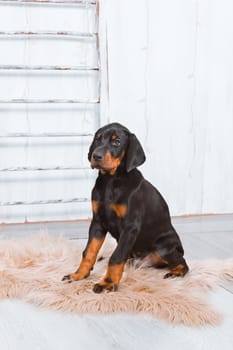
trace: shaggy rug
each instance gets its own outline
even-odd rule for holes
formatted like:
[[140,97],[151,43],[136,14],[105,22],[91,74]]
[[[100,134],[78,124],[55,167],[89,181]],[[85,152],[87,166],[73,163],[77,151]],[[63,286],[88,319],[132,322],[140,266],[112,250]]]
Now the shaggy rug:
[[[118,292],[105,292],[101,294],[95,294],[92,290],[93,284],[98,281],[105,271],[108,259],[103,259],[96,263],[94,269],[88,279],[71,283],[60,282],[64,274],[74,272],[78,266],[83,248],[77,242],[62,238],[56,238],[45,235],[37,235],[29,238],[0,241],[0,298],[17,298],[41,307],[59,310],[64,312],[101,314],[125,312],[134,313],[150,314],[175,324],[182,323],[186,325],[195,326],[207,324],[216,325],[221,321],[221,315],[207,300],[209,296],[208,291],[229,280],[233,280],[233,259],[192,262],[188,262],[192,270],[183,278],[168,279],[164,280],[163,275],[167,271],[146,267],[144,263],[139,266],[127,265]],[[99,255],[109,257],[115,245],[106,241]]]

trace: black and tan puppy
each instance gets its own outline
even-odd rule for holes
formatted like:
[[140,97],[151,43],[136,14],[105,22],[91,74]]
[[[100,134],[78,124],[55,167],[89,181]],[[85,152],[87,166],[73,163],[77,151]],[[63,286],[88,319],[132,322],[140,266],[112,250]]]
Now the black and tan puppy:
[[171,222],[168,206],[161,195],[142,175],[136,168],[145,161],[145,155],[141,145],[135,135],[131,133],[127,128],[117,123],[112,123],[101,128],[97,131],[89,150],[88,158],[92,168],[99,169],[99,174],[92,192],[92,201],[93,217],[90,227],[88,240],[80,265],[75,273],[65,276],[63,280],[76,281],[86,278],[94,266],[98,254],[108,231],[117,241],[117,246],[109,260],[106,274],[94,287],[94,292],[99,293],[105,290],[117,290],[127,259],[131,257],[148,258],[155,267],[166,267],[170,270],[164,277],[184,276],[188,272],[188,267],[183,257],[184,251],[180,240]]

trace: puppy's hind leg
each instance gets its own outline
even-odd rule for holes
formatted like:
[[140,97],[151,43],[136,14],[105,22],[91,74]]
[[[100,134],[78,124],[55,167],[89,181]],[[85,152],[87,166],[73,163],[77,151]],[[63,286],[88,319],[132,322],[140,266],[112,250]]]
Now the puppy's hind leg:
[[168,267],[170,271],[169,273],[165,274],[164,278],[166,279],[167,278],[183,277],[188,272],[189,268],[182,254],[179,250],[179,248],[176,248],[174,251],[164,257],[168,264]]

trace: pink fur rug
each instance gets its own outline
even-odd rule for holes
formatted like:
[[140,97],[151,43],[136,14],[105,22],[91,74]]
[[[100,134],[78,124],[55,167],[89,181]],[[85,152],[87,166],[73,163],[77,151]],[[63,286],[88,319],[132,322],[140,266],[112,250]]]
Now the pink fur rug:
[[[30,238],[0,241],[0,298],[17,298],[44,308],[48,308],[65,312],[103,314],[124,312],[133,313],[149,314],[175,324],[181,323],[192,326],[198,326],[206,324],[216,325],[220,322],[221,316],[214,306],[208,303],[209,291],[224,283],[224,281],[233,279],[233,259],[192,262],[188,262],[192,270],[183,278],[169,279],[163,280],[164,271],[146,267],[142,265],[139,267],[127,266],[118,291],[109,293],[95,294],[92,290],[93,285],[105,272],[108,260],[104,259],[96,263],[94,270],[87,279],[69,284],[61,282],[62,276],[75,271],[79,263],[83,247],[76,242],[61,238],[54,238],[47,235],[37,235]],[[99,254],[108,258],[115,246],[107,241]]]

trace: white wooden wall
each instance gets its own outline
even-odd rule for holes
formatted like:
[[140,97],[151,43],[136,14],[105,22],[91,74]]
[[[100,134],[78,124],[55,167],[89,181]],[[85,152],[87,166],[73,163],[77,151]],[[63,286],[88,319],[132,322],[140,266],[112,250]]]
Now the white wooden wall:
[[[100,55],[102,60],[101,75],[101,119],[98,119],[98,111],[92,108],[84,109],[78,106],[68,108],[62,105],[47,108],[13,105],[9,109],[0,104],[0,132],[58,132],[81,131],[91,133],[100,125],[108,121],[119,121],[136,133],[145,148],[148,160],[141,169],[146,177],[161,191],[167,200],[173,215],[209,213],[228,213],[233,212],[233,55],[233,0],[100,0]],[[1,174],[0,185],[0,201],[31,200],[56,198],[87,197],[90,193],[95,174],[91,169],[82,171],[35,173]],[[0,168],[19,166],[88,166],[86,155],[90,138],[80,138],[74,142],[68,139],[47,140],[46,145],[40,140],[0,140]],[[37,41],[12,42],[1,39],[0,64],[38,64],[63,65],[94,64],[97,59],[90,46],[83,49],[82,42],[48,40],[47,44]],[[56,6],[49,9],[29,6],[20,9],[0,6],[0,30],[53,30],[93,31],[95,24],[92,10],[82,13],[73,6],[62,9]],[[81,98],[95,98],[98,87],[93,83],[92,78],[82,80],[81,88],[75,76],[63,72],[57,77],[51,75],[39,78],[29,74],[21,78],[20,74],[15,74],[12,87],[13,74],[1,74],[0,97],[5,98],[27,97],[34,98],[39,96],[58,98],[74,98],[79,93]],[[73,204],[0,208],[0,222],[16,222],[86,218],[91,215],[89,203]]]
[[218,213],[233,213],[233,0],[227,0],[102,0],[108,43],[109,81],[109,120],[122,122],[138,135],[144,146],[147,156],[147,162],[142,168],[144,175],[163,193],[169,204],[172,215]]
[[[100,125],[98,104],[72,103],[29,104],[17,103],[9,104],[1,103],[1,100],[18,99],[40,100],[42,99],[94,101],[99,99],[99,84],[98,71],[40,70],[6,70],[0,70],[0,135],[5,134],[25,133],[30,134],[66,134],[75,133],[91,135]],[[50,32],[96,33],[97,27],[95,5],[64,4],[12,4],[1,1],[0,6],[0,66],[11,65],[67,67],[98,67],[98,54],[96,42],[96,38],[85,38],[57,35],[38,36],[28,35],[24,37],[17,35],[1,35],[2,32]],[[0,202],[4,203],[27,202],[58,200],[70,200],[76,198],[90,198],[90,192],[94,179],[94,173],[89,167],[87,159],[87,152],[92,136],[77,137],[24,137],[0,138],[0,169],[7,169],[23,167],[30,168],[80,167],[87,169],[76,170],[20,171],[0,171]],[[91,215],[90,202],[78,203],[31,205],[0,205],[0,223],[54,220],[67,220],[87,218]]]

